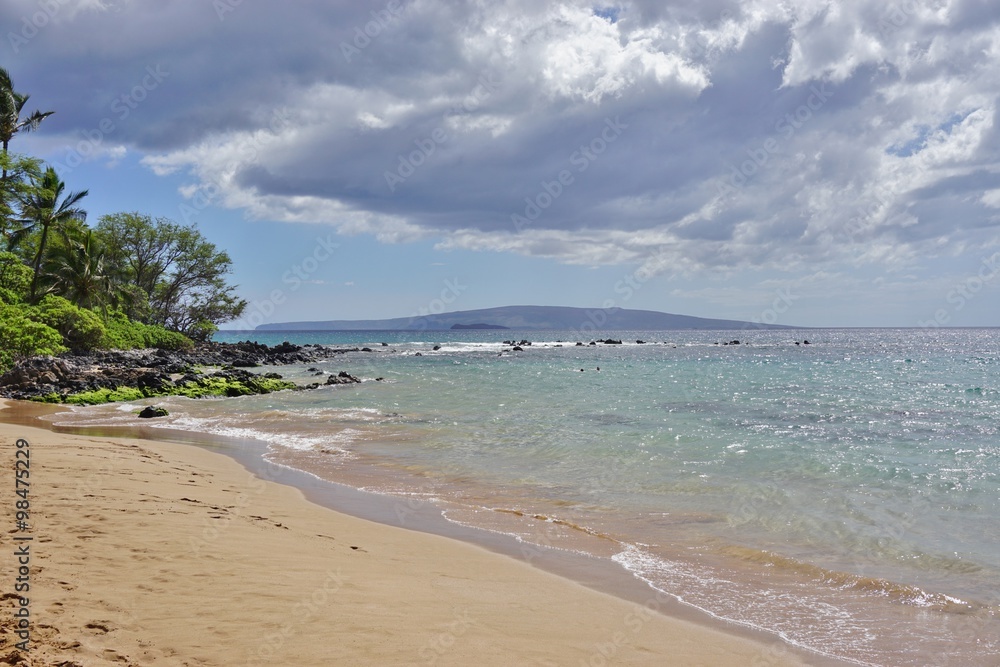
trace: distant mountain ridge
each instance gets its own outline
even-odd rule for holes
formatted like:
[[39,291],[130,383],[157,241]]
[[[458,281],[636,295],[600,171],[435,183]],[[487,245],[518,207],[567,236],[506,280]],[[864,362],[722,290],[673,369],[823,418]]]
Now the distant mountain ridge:
[[579,331],[584,333],[594,331],[645,331],[687,329],[716,330],[769,329],[793,329],[802,327],[763,324],[734,320],[705,318],[651,311],[616,308],[583,308],[552,306],[507,306],[501,307],[377,320],[338,320],[274,323],[256,326],[256,331],[323,331],[394,330],[411,331],[444,330],[489,325],[510,329]]
[[501,325],[480,323],[468,324],[455,323],[450,328],[453,330],[508,330],[509,328]]

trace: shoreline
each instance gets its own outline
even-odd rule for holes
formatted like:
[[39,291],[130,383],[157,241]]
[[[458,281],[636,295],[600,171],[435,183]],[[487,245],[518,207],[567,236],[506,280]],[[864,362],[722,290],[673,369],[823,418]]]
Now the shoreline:
[[[671,598],[657,600],[653,591],[624,571],[622,575],[634,583],[632,591],[599,591],[601,575],[592,572],[593,581],[581,585],[579,567],[552,574],[564,557],[548,558],[541,557],[529,564],[510,551],[512,539],[496,539],[493,545],[483,545],[484,540],[462,535],[441,536],[415,520],[405,530],[356,518],[339,507],[329,510],[330,498],[318,498],[318,487],[326,487],[328,497],[335,484],[315,480],[311,485],[301,480],[283,480],[278,484],[264,481],[248,472],[247,464],[256,456],[262,469],[268,465],[259,457],[259,453],[244,449],[242,457],[232,448],[218,447],[227,440],[194,434],[188,438],[176,431],[137,441],[115,437],[65,434],[32,426],[20,425],[29,418],[10,419],[25,410],[0,410],[0,426],[5,438],[13,440],[18,429],[28,431],[46,447],[52,447],[64,456],[77,456],[85,443],[92,447],[101,442],[106,458],[110,451],[132,454],[137,449],[192,468],[202,468],[234,485],[235,478],[250,476],[263,490],[258,497],[278,504],[268,508],[274,513],[276,506],[313,525],[328,522],[330,526],[361,525],[360,534],[391,543],[399,554],[420,553],[429,548],[436,555],[421,575],[401,574],[397,571],[399,557],[388,557],[388,562],[369,563],[368,577],[379,578],[392,574],[393,592],[416,588],[427,594],[427,578],[449,580],[457,577],[463,581],[463,588],[470,591],[496,584],[494,577],[497,572],[507,573],[511,578],[503,588],[519,587],[520,593],[514,596],[515,605],[497,609],[493,604],[480,611],[475,602],[468,600],[480,613],[500,616],[490,622],[491,632],[467,628],[468,634],[491,647],[502,665],[512,654],[536,660],[535,664],[598,664],[589,661],[613,660],[628,664],[661,664],[663,656],[686,656],[680,664],[755,664],[777,665],[808,664],[847,664],[802,651],[764,633],[697,618],[703,614],[688,610]],[[473,652],[463,658],[456,640],[454,650],[438,655],[435,648],[423,653],[429,662],[414,653],[427,646],[410,644],[409,662],[388,664],[448,664],[451,659],[457,664],[469,659],[482,660],[483,652]],[[280,544],[280,551],[293,552],[306,561],[317,556],[308,548],[281,536],[282,527],[274,527],[265,542]],[[433,638],[437,631],[432,616],[420,619],[418,613],[408,628],[408,637],[416,632]],[[420,598],[419,608],[427,604],[452,607],[461,599],[435,596],[430,601],[425,596]],[[359,606],[364,608],[379,607],[377,591],[369,590]],[[357,508],[369,504],[371,494],[354,491],[363,497],[352,500]],[[191,504],[179,499],[167,504],[167,513],[178,513],[178,504]],[[229,586],[216,582],[221,595],[233,598]],[[183,540],[174,545],[170,562],[176,562],[177,550],[184,550]],[[365,646],[359,646],[352,659],[365,661]],[[337,505],[343,506],[346,494],[340,489],[335,492]],[[387,608],[400,603],[397,595],[382,601]],[[248,539],[259,537],[234,530],[232,534]],[[213,579],[224,580],[223,574],[235,575],[228,571],[215,573]],[[568,607],[559,602],[568,597],[575,601]],[[472,532],[476,529],[451,528],[452,532]],[[237,595],[234,600],[241,608],[247,604]],[[84,569],[76,575],[101,575]],[[227,544],[228,549],[239,551],[240,544]],[[123,498],[110,498],[109,502],[122,504]],[[169,635],[159,641],[181,641]],[[638,606],[644,596],[649,608]],[[87,470],[76,470],[76,476],[87,475]],[[578,633],[582,624],[589,628],[587,632]],[[209,664],[234,664],[217,660]],[[201,446],[187,447],[177,441]],[[310,658],[304,656],[302,664],[309,664]],[[539,628],[547,628],[543,636],[539,635]],[[235,520],[220,525],[235,526]],[[79,510],[70,505],[63,511]],[[525,638],[532,638],[528,646],[524,646]],[[398,497],[389,504],[400,505]],[[39,412],[37,405],[27,412]],[[599,649],[604,634],[603,653]],[[535,615],[524,615],[527,608]],[[507,653],[515,649],[526,653]],[[536,654],[550,657],[535,659]],[[161,470],[155,478],[167,474]],[[121,558],[128,559],[128,553],[122,553]],[[154,521],[154,516],[145,516],[147,520]],[[303,477],[312,477],[305,473],[297,473]],[[348,612],[347,617],[354,619],[355,615]],[[530,627],[522,627],[530,620]],[[145,657],[142,664],[150,664]]]

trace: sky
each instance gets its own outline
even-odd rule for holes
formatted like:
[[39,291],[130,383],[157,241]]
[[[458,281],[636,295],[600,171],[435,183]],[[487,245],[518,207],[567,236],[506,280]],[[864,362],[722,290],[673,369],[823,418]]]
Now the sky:
[[9,69],[17,91],[32,95],[26,110],[56,111],[36,132],[17,136],[10,149],[47,159],[73,190],[87,190],[88,221],[119,211],[135,211],[193,225],[233,259],[232,281],[250,304],[242,319],[223,328],[249,328],[263,322],[383,318],[508,305],[618,307],[800,326],[1000,326],[1000,5],[990,0],[780,0],[625,0],[615,2],[500,0],[272,1],[260,0],[5,0],[0,7],[0,65]]

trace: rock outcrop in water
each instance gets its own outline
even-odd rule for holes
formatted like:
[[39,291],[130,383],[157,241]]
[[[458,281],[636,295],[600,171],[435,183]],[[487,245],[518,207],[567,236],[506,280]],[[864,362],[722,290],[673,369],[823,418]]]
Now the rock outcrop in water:
[[[271,347],[246,340],[235,344],[207,343],[185,352],[158,350],[121,350],[99,351],[84,355],[67,355],[56,357],[36,357],[21,361],[0,377],[0,397],[56,403],[94,404],[115,401],[125,401],[164,395],[207,396],[235,396],[266,393],[282,389],[296,388],[295,384],[284,380],[277,373],[257,374],[244,369],[254,367],[316,362],[360,349],[333,349],[315,345],[298,346],[287,342]],[[205,367],[221,369],[214,372],[204,372]]]
[[359,383],[362,381],[344,371],[341,371],[338,375],[334,376],[332,375],[326,380],[325,384],[327,385],[346,384]]

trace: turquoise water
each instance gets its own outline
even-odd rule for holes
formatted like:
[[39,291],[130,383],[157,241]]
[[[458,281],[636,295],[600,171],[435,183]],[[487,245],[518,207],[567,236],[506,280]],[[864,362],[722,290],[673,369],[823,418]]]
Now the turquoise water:
[[[274,460],[378,491],[413,495],[438,504],[450,520],[516,535],[526,543],[593,553],[629,570],[652,586],[716,616],[776,633],[790,643],[866,665],[997,665],[1000,657],[1000,329],[962,330],[817,330],[785,332],[603,332],[628,344],[577,347],[571,332],[357,332],[221,333],[219,339],[371,346],[374,352],[347,354],[314,366],[327,373],[345,370],[367,380],[361,385],[213,401],[167,400],[171,420],[161,426],[260,438],[270,443]],[[133,422],[132,405],[80,408],[61,420],[81,424]],[[316,380],[306,366],[279,370],[300,383]],[[522,352],[509,352],[504,338],[533,340]],[[742,345],[717,344],[738,337]]]

